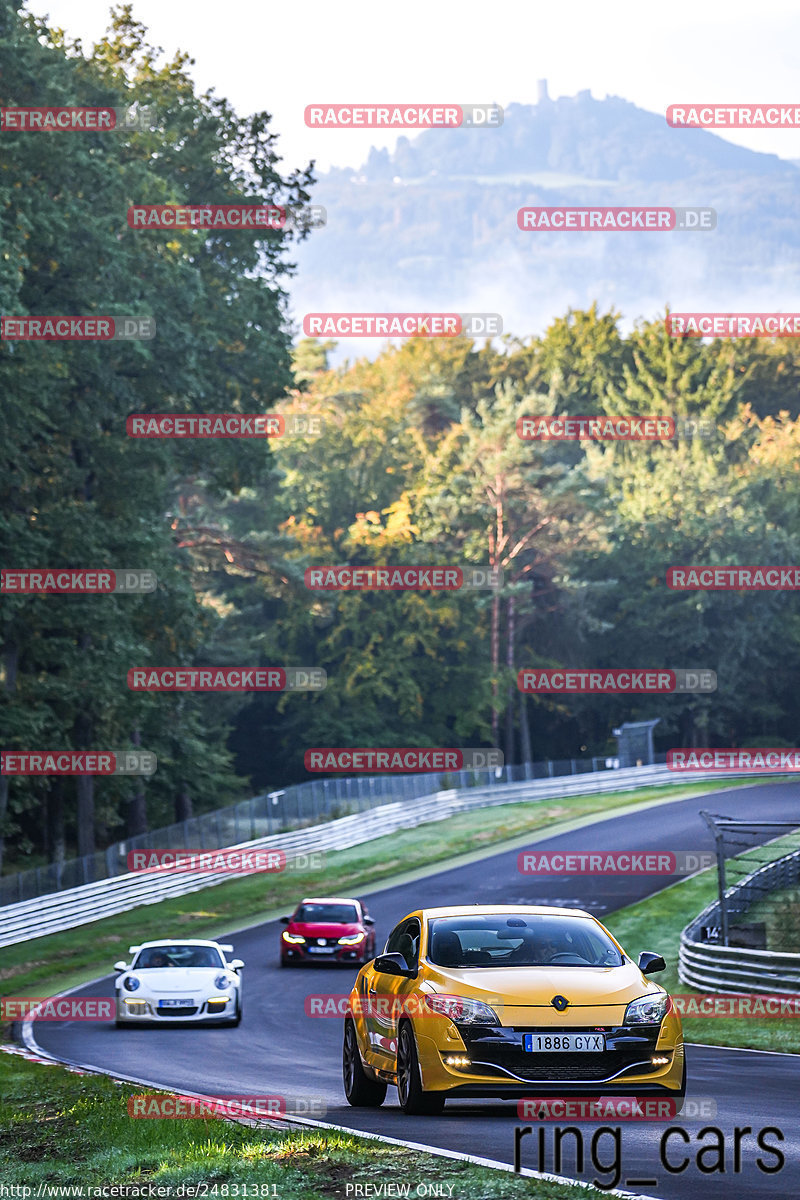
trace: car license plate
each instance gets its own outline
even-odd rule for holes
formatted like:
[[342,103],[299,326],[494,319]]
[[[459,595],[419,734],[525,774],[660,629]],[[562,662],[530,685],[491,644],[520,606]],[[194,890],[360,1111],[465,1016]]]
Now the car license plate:
[[336,947],[332,946],[328,947],[311,946],[307,948],[309,953],[324,954],[331,954],[335,952]]
[[189,998],[174,998],[170,999],[159,999],[159,1007],[196,1007],[196,1000]]
[[552,1034],[536,1033],[523,1035],[523,1049],[528,1052],[539,1053],[568,1052],[576,1053],[597,1052],[605,1052],[605,1037],[601,1034]]

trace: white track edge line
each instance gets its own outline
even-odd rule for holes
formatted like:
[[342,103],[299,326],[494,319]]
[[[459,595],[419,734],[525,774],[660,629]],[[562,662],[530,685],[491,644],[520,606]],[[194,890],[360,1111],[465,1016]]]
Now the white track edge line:
[[[400,1146],[420,1152],[471,1163],[480,1166],[586,1190],[593,1185],[587,1182],[524,1168],[518,1173],[508,1164],[499,1161],[423,1144],[376,1133],[292,1115],[285,1118],[286,1123],[341,1132],[354,1136]],[[50,1061],[121,1081],[138,1084],[170,1093],[169,1086],[149,1080],[100,1069],[95,1066],[57,1056],[40,1046],[33,1033],[34,1016],[29,1012],[22,1021],[22,1035],[24,1043],[30,1052]],[[623,1200],[663,1200],[663,1198],[641,1193],[633,1193],[616,1189],[602,1189],[606,1195],[619,1197]],[[56,999],[70,995],[88,985],[82,984],[59,993],[49,999]],[[201,1099],[208,1098],[208,1094],[181,1089],[179,1094]],[[224,1118],[238,1124],[250,1125],[248,1120],[233,1116]],[[267,1127],[275,1128],[280,1126],[266,1122]]]

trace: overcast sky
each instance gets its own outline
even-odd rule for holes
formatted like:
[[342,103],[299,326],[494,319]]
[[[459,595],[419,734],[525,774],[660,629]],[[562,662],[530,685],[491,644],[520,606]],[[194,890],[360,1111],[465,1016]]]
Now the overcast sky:
[[[800,4],[793,0],[674,0],[668,4],[648,4],[642,0],[568,0],[562,5],[546,5],[540,0],[501,0],[493,5],[475,0],[408,0],[400,6],[383,0],[297,0],[293,3],[266,3],[262,0],[134,0],[133,14],[149,28],[151,40],[170,54],[183,49],[197,61],[191,71],[201,90],[212,87],[242,113],[265,109],[272,112],[286,171],[315,158],[319,168],[361,165],[371,145],[393,146],[398,135],[389,131],[311,130],[304,127],[304,106],[316,102],[535,103],[538,79],[547,78],[551,98],[589,88],[596,99],[615,94],[655,113],[676,102],[800,102],[797,55],[800,38]],[[109,0],[30,0],[29,9],[91,46],[108,24]],[[800,130],[723,131],[728,140],[788,158],[800,158]]]

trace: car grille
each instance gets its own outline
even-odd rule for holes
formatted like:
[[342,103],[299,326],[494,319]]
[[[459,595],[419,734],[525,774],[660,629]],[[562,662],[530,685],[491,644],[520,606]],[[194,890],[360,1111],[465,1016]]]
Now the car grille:
[[[475,1072],[488,1074],[495,1078],[508,1078],[508,1073],[526,1081],[598,1081],[606,1080],[632,1069],[639,1075],[659,1069],[649,1061],[655,1050],[658,1033],[658,1026],[647,1033],[637,1031],[637,1036],[630,1036],[630,1031],[619,1028],[607,1031],[606,1036],[609,1047],[604,1053],[564,1053],[548,1055],[525,1052],[522,1048],[522,1034],[542,1031],[518,1028],[505,1031],[506,1037],[469,1036],[465,1039]],[[585,1028],[572,1030],[564,1029],[561,1032],[587,1032]]]
[[195,1014],[199,1012],[199,1008],[195,1006],[188,1006],[172,1007],[165,1008],[161,1007],[157,1007],[156,1011],[159,1016],[170,1017],[183,1017]]
[[[559,1060],[545,1060],[534,1067],[506,1061],[502,1064],[506,1071],[526,1081],[600,1081],[608,1079],[625,1069],[641,1063],[640,1058],[626,1063],[619,1062],[616,1054],[588,1056],[578,1055],[562,1055]],[[482,1074],[484,1069],[494,1077],[507,1077],[504,1072],[493,1066],[473,1063]],[[644,1073],[652,1068],[650,1064],[637,1066],[637,1073]],[[567,1063],[564,1059],[572,1060]]]

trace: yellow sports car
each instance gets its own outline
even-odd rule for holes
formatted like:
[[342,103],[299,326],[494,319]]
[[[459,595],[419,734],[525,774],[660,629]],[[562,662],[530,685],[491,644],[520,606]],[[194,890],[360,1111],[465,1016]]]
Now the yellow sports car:
[[667,1095],[681,1101],[686,1091],[686,1073],[681,1019],[666,991],[645,977],[666,967],[662,956],[643,951],[636,965],[603,926],[586,911],[556,907],[476,905],[419,910],[404,918],[389,936],[383,953],[359,970],[344,1027],[343,1076],[347,1100],[355,1107],[375,1107],[383,1103],[388,1083],[397,1087],[400,1106],[407,1114],[440,1113],[447,1097],[517,1097],[536,1095]]

